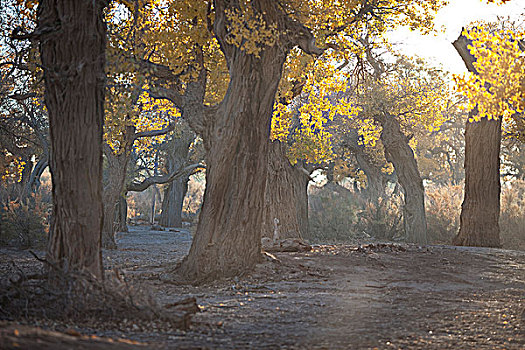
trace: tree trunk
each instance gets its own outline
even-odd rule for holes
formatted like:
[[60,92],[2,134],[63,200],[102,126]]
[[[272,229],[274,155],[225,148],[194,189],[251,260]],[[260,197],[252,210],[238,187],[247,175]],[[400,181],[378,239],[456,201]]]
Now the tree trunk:
[[185,176],[171,182],[165,190],[163,199],[161,216],[159,222],[160,225],[166,227],[182,227],[182,211],[183,203],[188,187],[189,177]]
[[365,174],[367,179],[367,185],[364,193],[368,201],[369,201],[377,205],[380,197],[385,197],[385,188],[388,181],[388,176],[382,171],[381,166],[378,166],[366,151],[364,145],[359,144],[359,135],[357,129],[350,129],[346,135],[346,147],[351,151],[355,158],[358,166]]
[[127,213],[128,209],[127,204],[126,195],[125,193],[120,196],[117,207],[116,226],[116,231],[119,232],[130,232],[128,231],[127,222]]
[[291,165],[286,155],[286,146],[279,141],[272,141],[270,145],[268,167],[268,173],[264,209],[264,218],[262,236],[274,239],[296,238],[301,239],[308,234],[308,204],[307,189],[309,177],[305,169],[301,170],[301,166],[298,162],[295,166]]
[[124,151],[118,154],[114,153],[106,143],[105,148],[105,154],[107,162],[107,174],[103,194],[103,200],[104,216],[102,234],[102,244],[104,248],[113,249],[117,248],[115,237],[117,230],[118,223],[116,222],[118,202],[123,193],[124,185],[126,177],[127,167],[130,157],[131,146],[133,142],[130,135],[134,135],[134,129],[130,128],[126,133],[126,140],[123,147]]
[[268,161],[268,145],[270,124],[275,96],[282,72],[285,54],[276,46],[266,48],[258,59],[237,48],[230,58],[230,81],[228,90],[216,113],[213,125],[208,125],[206,134],[203,138],[205,143],[207,167],[204,199],[196,234],[189,253],[180,266],[180,272],[189,279],[199,281],[240,274],[255,265],[261,257],[261,234],[263,226],[264,201]]
[[[464,162],[465,174],[465,182],[464,199],[460,216],[460,228],[458,234],[453,240],[453,244],[458,245],[500,247],[499,226],[501,182],[500,181],[501,118],[492,121],[485,118],[478,122],[467,123],[465,131],[465,158]],[[475,58],[470,52],[468,47],[471,43],[470,39],[461,34],[453,44],[470,72],[478,74],[474,66]],[[475,115],[478,111],[471,111],[469,117]]]
[[500,156],[501,134],[501,117],[497,120],[489,120],[485,118],[478,122],[467,122],[465,133],[465,188],[460,219],[460,227],[458,235],[454,239],[452,244],[459,245],[493,247],[500,247],[499,227],[500,203]]
[[383,129],[381,137],[385,150],[386,159],[394,165],[399,182],[404,190],[404,206],[403,211],[404,227],[407,241],[417,243],[424,244],[428,244],[427,227],[424,199],[424,191],[423,182],[419,172],[413,151],[409,144],[409,140],[401,131],[399,122],[392,116],[387,115],[381,121]]
[[[166,227],[182,227],[182,211],[183,203],[188,187],[189,174],[177,178],[172,181],[165,190],[162,205],[162,210],[159,225]],[[168,174],[178,170],[182,170],[188,161],[190,146],[196,135],[187,127],[182,125],[182,135],[178,138],[174,138],[168,142],[167,149],[167,166]]]
[[[323,51],[315,46],[315,41],[311,32],[297,21],[289,18],[279,3],[272,0],[259,0],[246,4],[269,25],[275,27],[278,33],[275,43],[258,43],[254,45],[261,51],[256,54],[246,52],[251,48],[232,43],[227,11],[235,11],[237,3],[225,0],[214,0],[215,13],[213,30],[227,63],[230,77],[228,89],[221,103],[207,110],[203,123],[189,123],[202,136],[206,151],[207,171],[206,175],[207,183],[197,231],[188,255],[181,263],[179,271],[182,275],[197,282],[212,279],[241,274],[253,268],[261,257],[261,235],[263,227],[263,212],[266,184],[270,127],[276,93],[282,74],[282,69],[289,50],[296,46],[310,54],[320,55]],[[183,117],[192,115],[193,105],[202,109],[202,98],[196,99],[186,93],[189,100],[184,103]]]
[[81,0],[77,1],[63,0],[41,0],[38,9],[38,28],[43,33],[40,37],[40,51],[45,83],[45,101],[49,116],[51,143],[51,151],[50,168],[52,176],[53,211],[54,215],[47,252],[47,258],[65,270],[78,269],[88,271],[99,278],[103,277],[101,248],[102,204],[101,196],[102,186],[102,139],[104,115],[105,61],[106,30],[103,18],[103,11],[107,1]]

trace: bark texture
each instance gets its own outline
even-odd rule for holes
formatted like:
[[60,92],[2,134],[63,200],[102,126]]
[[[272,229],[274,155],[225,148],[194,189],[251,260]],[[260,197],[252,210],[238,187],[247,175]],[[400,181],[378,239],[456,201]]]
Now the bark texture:
[[64,269],[76,269],[87,270],[99,278],[103,277],[101,249],[102,203],[102,137],[104,114],[104,104],[106,28],[103,19],[103,11],[107,1],[81,0],[76,1],[62,0],[41,0],[38,9],[38,28],[41,58],[44,71],[45,101],[49,115],[51,146],[50,170],[52,174],[53,193],[53,211],[54,215],[47,252],[48,259]]
[[172,181],[167,187],[164,192],[164,197],[162,201],[162,212],[159,221],[159,225],[166,227],[182,227],[182,210],[184,198],[186,195],[188,187],[188,177],[186,176],[182,178]]
[[[159,225],[166,227],[182,227],[182,211],[183,201],[188,188],[189,172],[184,175],[176,178],[165,188],[162,204],[162,210]],[[184,127],[180,136],[169,141],[166,149],[167,157],[167,167],[168,173],[173,173],[182,170],[188,161],[190,146],[195,137],[193,132],[189,128]]]
[[398,179],[404,191],[404,202],[403,213],[404,227],[407,241],[417,243],[424,244],[428,244],[427,227],[424,199],[424,190],[423,183],[412,148],[410,147],[408,138],[401,130],[399,122],[392,116],[386,115],[381,120],[383,130],[381,136],[381,140],[384,146],[386,159],[394,165]]
[[273,104],[285,56],[277,49],[264,51],[260,60],[239,51],[232,58],[230,65],[230,84],[226,95],[218,110],[215,121],[215,126],[210,132],[208,138],[204,138],[206,150],[207,172],[204,199],[196,234],[188,255],[181,264],[181,272],[189,278],[197,281],[224,276],[236,275],[254,266],[261,254],[261,238],[264,200],[266,184],[268,141]]
[[128,209],[127,204],[126,193],[124,193],[120,196],[117,207],[116,224],[116,231],[119,232],[130,232],[128,231],[127,222],[127,217]]
[[306,169],[299,163],[292,166],[286,155],[286,145],[277,140],[270,143],[268,166],[268,172],[264,210],[264,218],[262,236],[274,239],[296,238],[300,239],[308,233],[308,202],[307,189],[310,178]]
[[[254,267],[261,257],[261,235],[263,227],[263,211],[267,176],[269,132],[275,96],[282,73],[282,67],[291,45],[287,43],[278,43],[272,46],[265,46],[257,57],[227,42],[226,8],[229,2],[216,0],[215,5],[215,17],[214,30],[227,62],[230,74],[230,82],[225,96],[213,116],[213,122],[208,121],[203,135],[207,163],[206,188],[198,227],[188,256],[183,260],[179,271],[187,278],[197,281],[241,274]],[[285,32],[285,18],[275,1],[263,0],[253,3],[255,11],[263,15],[267,22],[277,24],[281,32]]]
[[363,192],[367,200],[378,205],[379,198],[385,197],[385,189],[389,179],[394,176],[385,174],[382,170],[382,167],[376,163],[366,151],[366,147],[359,143],[359,135],[357,129],[352,129],[347,132],[345,142],[345,148],[351,151],[355,158],[358,166],[365,174],[367,178],[367,184],[366,188]]
[[[202,69],[196,83],[187,85],[183,95],[177,89],[155,88],[150,95],[157,98],[166,98],[181,108],[183,117],[197,134],[202,136],[206,152],[207,184],[198,226],[189,254],[179,265],[179,273],[186,278],[196,282],[240,274],[252,268],[261,258],[261,235],[263,228],[263,212],[268,160],[268,140],[275,96],[282,73],[282,67],[290,49],[297,45],[306,53],[320,55],[323,51],[315,46],[314,39],[310,31],[298,22],[289,18],[279,3],[272,0],[261,0],[248,3],[256,14],[262,17],[267,24],[275,26],[279,35],[272,44],[256,43],[261,50],[257,55],[247,53],[244,48],[231,44],[227,12],[239,10],[237,1],[215,0],[213,31],[227,62],[230,78],[228,89],[220,104],[209,107],[203,105],[206,71]],[[196,50],[196,60],[202,68],[202,51]]]
[[125,133],[124,141],[119,153],[115,154],[113,150],[106,144],[104,146],[104,153],[106,158],[107,170],[107,174],[103,191],[103,200],[104,216],[102,234],[102,243],[104,248],[113,249],[117,248],[115,237],[115,233],[117,232],[118,224],[116,220],[119,200],[123,194],[123,189],[126,178],[127,168],[129,162],[131,150],[134,140],[135,130],[133,126],[127,126]]
[[460,227],[458,235],[453,239],[453,244],[469,246],[501,247],[499,232],[500,198],[501,187],[500,182],[500,156],[501,134],[501,119],[491,121],[485,118],[478,122],[467,123],[465,133],[465,188],[460,219]]
[[[492,121],[485,118],[478,122],[467,123],[465,131],[465,180],[464,199],[460,216],[460,228],[458,234],[452,242],[456,245],[500,247],[499,226],[501,182],[500,181],[501,118]],[[453,44],[470,72],[478,74],[474,66],[475,58],[468,49],[469,41],[465,36],[461,35]],[[476,114],[475,110],[470,113],[470,117]]]

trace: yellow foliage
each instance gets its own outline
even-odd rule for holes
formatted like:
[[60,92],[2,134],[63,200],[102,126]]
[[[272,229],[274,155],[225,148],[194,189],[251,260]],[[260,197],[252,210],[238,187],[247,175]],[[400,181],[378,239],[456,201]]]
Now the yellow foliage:
[[12,180],[10,181],[20,182],[22,179],[22,172],[26,163],[19,157],[15,157],[4,150],[2,157],[0,159],[0,180],[5,181]]
[[505,28],[501,29],[494,29],[488,24],[483,24],[462,33],[473,42],[469,49],[476,59],[474,63],[477,74],[470,73],[455,77],[457,89],[468,98],[467,109],[472,110],[477,108],[477,115],[472,118],[478,120],[485,118],[492,119],[503,118],[503,124],[511,128],[517,125],[523,126],[519,119],[525,110],[525,45],[520,46],[518,39],[525,37],[525,31],[519,31]]

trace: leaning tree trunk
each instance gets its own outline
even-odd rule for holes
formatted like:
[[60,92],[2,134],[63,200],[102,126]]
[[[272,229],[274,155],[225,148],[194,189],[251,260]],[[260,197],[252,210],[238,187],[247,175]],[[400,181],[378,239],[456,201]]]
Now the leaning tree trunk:
[[394,165],[399,182],[403,188],[405,201],[403,209],[404,228],[407,239],[410,242],[424,244],[428,244],[427,227],[424,199],[424,190],[423,183],[412,148],[410,147],[408,138],[401,131],[399,122],[392,116],[386,115],[381,121],[383,129],[381,136],[381,140],[384,146],[386,159]]
[[274,239],[296,238],[300,239],[308,233],[308,204],[307,189],[309,180],[309,176],[304,168],[298,163],[294,166],[291,165],[286,155],[285,145],[279,141],[270,142],[269,158],[268,161],[268,172],[264,210],[264,218],[262,236]]
[[[318,55],[324,52],[315,46],[315,41],[311,32],[297,21],[288,17],[279,3],[272,0],[259,0],[246,4],[270,26],[274,27],[279,35],[275,36],[276,43],[256,43],[254,47],[261,51],[256,54],[250,53],[250,44],[244,48],[244,38],[240,44],[232,44],[228,11],[235,11],[236,2],[224,0],[214,0],[215,14],[213,29],[227,63],[230,77],[228,89],[221,103],[207,110],[201,133],[206,150],[207,170],[207,183],[197,231],[188,255],[181,263],[179,271],[183,276],[197,281],[241,274],[251,269],[261,259],[261,235],[263,227],[263,213],[268,161],[268,142],[275,98],[286,56],[292,47],[298,46],[307,53]],[[193,111],[185,109],[193,103],[185,103],[182,115],[191,115]]]
[[104,116],[105,60],[106,30],[103,18],[103,10],[107,2],[90,0],[41,0],[38,9],[38,28],[40,32],[40,51],[45,83],[45,101],[49,116],[51,143],[51,153],[50,166],[53,188],[53,208],[54,218],[51,230],[47,253],[47,258],[66,270],[79,269],[88,271],[99,278],[103,277],[101,249],[102,203],[101,197],[102,185],[102,137]]
[[281,49],[274,46],[266,48],[259,59],[237,48],[229,48],[236,52],[230,56],[230,82],[227,92],[216,113],[213,125],[209,125],[204,139],[206,151],[207,171],[204,198],[197,230],[189,253],[180,266],[180,272],[188,278],[197,281],[239,274],[251,268],[259,261],[261,254],[261,234],[263,226],[263,212],[268,160],[268,144],[270,124],[275,96],[280,78],[285,56]]
[[385,198],[385,188],[389,177],[383,172],[380,166],[376,165],[373,159],[367,154],[365,149],[366,147],[359,142],[359,135],[356,129],[350,129],[346,136],[347,146],[354,156],[358,166],[365,174],[367,179],[367,185],[364,193],[368,201],[378,206],[379,198]]
[[465,133],[465,188],[460,219],[460,227],[458,235],[453,239],[453,244],[469,246],[500,247],[499,227],[500,203],[500,156],[501,134],[501,117],[497,120],[489,120],[485,118],[478,122],[467,122]]

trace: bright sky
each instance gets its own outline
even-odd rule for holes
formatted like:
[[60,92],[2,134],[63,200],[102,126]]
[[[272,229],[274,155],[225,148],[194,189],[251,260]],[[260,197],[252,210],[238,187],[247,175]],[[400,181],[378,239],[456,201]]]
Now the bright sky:
[[391,33],[390,38],[398,44],[397,48],[403,53],[407,55],[417,55],[429,61],[435,65],[441,65],[444,69],[456,74],[466,72],[466,68],[451,43],[459,36],[462,27],[467,25],[471,22],[479,20],[485,20],[489,21],[496,20],[497,16],[517,18],[520,15],[525,15],[525,0],[514,0],[504,5],[486,4],[486,1],[478,0],[449,0],[449,4],[438,12],[436,19],[436,29],[443,28],[436,36],[432,34],[424,36],[417,32],[412,32],[406,28],[401,28]]

